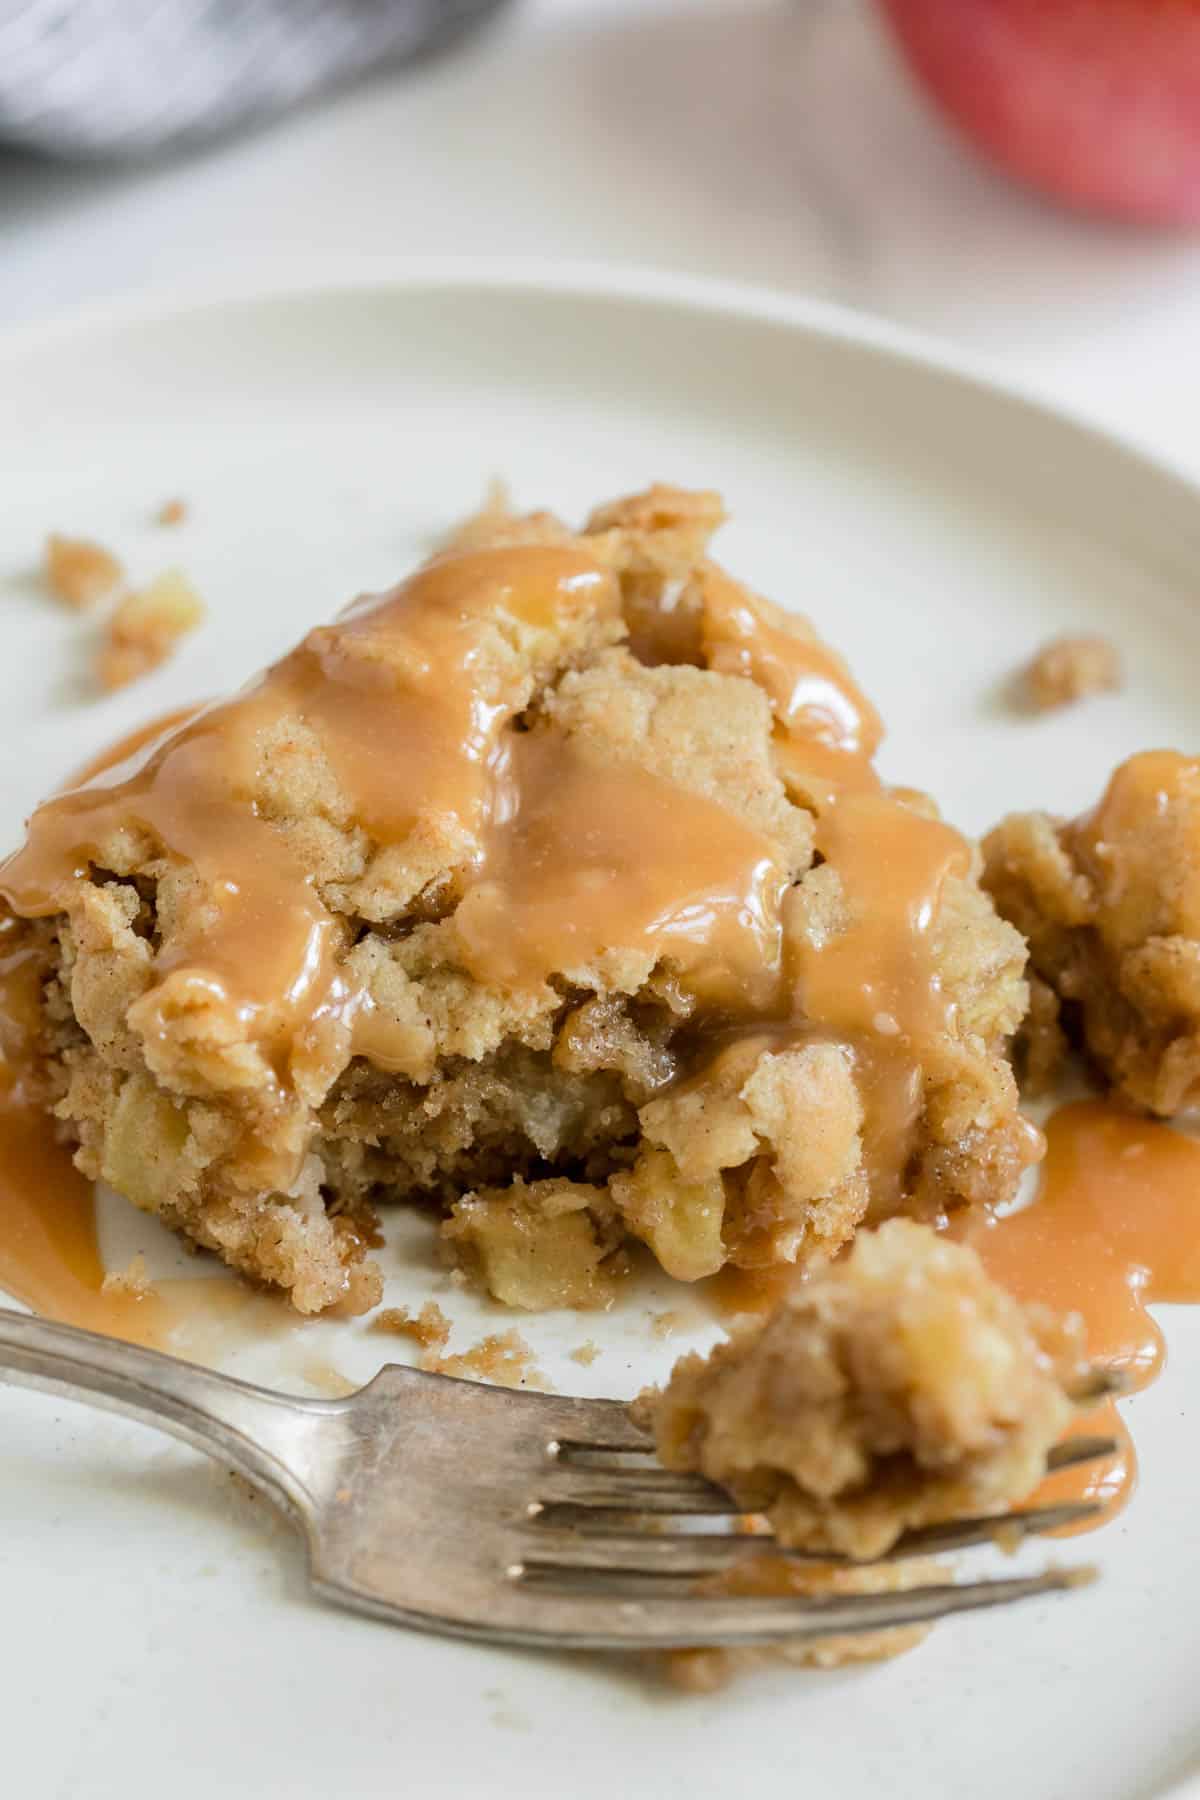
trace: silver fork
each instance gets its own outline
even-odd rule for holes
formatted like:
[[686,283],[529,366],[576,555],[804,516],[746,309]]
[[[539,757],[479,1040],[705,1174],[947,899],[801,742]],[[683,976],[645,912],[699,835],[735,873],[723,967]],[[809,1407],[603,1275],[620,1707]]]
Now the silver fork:
[[[738,1509],[722,1490],[700,1477],[665,1471],[623,1403],[500,1389],[392,1365],[345,1400],[297,1399],[115,1340],[0,1308],[0,1379],[67,1395],[159,1426],[234,1468],[291,1515],[306,1536],[311,1586],[326,1599],[395,1623],[472,1638],[544,1647],[622,1650],[798,1641],[913,1624],[1071,1587],[1092,1572],[1052,1568],[1034,1576],[918,1586],[898,1593],[740,1598],[715,1596],[700,1580],[777,1549],[770,1538],[738,1531]],[[994,1540],[998,1520],[963,1519],[907,1534],[891,1555],[936,1552]],[[1004,1530],[1026,1535],[1071,1522],[1096,1508],[1075,1503],[1003,1516]],[[1076,1436],[1051,1452],[1050,1466],[1063,1467],[1111,1453],[1111,1440]],[[721,1520],[724,1529],[703,1534],[688,1525],[698,1514]],[[1109,1390],[1109,1378],[1097,1371],[1085,1399]]]

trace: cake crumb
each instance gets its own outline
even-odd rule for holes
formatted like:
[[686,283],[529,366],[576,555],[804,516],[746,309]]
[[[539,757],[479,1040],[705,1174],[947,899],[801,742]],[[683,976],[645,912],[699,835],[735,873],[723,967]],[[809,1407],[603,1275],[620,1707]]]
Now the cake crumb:
[[1027,1535],[1022,1525],[1010,1518],[999,1517],[990,1529],[990,1538],[995,1547],[1005,1556],[1014,1556],[1027,1540]]
[[465,1352],[443,1357],[427,1349],[419,1359],[422,1370],[460,1378],[481,1380],[511,1388],[530,1386],[545,1391],[552,1391],[552,1384],[533,1363],[534,1351],[518,1331],[512,1329],[502,1333],[489,1334]]
[[1029,1009],[1015,1040],[1015,1050],[1019,1060],[1022,1092],[1028,1098],[1039,1098],[1052,1092],[1059,1078],[1068,1050],[1068,1040],[1061,1022],[1061,1004],[1055,989],[1031,970],[1028,976],[1030,998]]
[[162,504],[155,516],[155,521],[159,526],[172,527],[184,523],[189,515],[188,503],[179,497],[172,497]]
[[654,1336],[659,1339],[668,1339],[687,1324],[687,1316],[679,1309],[669,1309],[651,1315],[651,1329]]
[[409,1338],[423,1348],[441,1349],[448,1343],[451,1331],[450,1321],[435,1301],[428,1301],[416,1315],[403,1307],[386,1308],[379,1312],[371,1322],[369,1330]]
[[206,614],[202,601],[186,579],[179,571],[168,570],[143,588],[126,594],[111,616],[95,661],[96,678],[103,689],[111,691],[145,675],[168,659],[180,639],[199,625]]
[[156,1290],[148,1277],[144,1253],[137,1252],[125,1269],[106,1273],[102,1282],[101,1290],[104,1295],[118,1295],[140,1300],[152,1296]]
[[635,1418],[653,1429],[660,1459],[670,1470],[702,1474],[727,1489],[745,1510],[766,1514],[782,1546],[869,1560],[884,1555],[906,1530],[958,1517],[1002,1513],[1035,1488],[1045,1471],[1046,1457],[1072,1416],[1071,1388],[1083,1365],[1082,1325],[1075,1314],[1060,1321],[1043,1308],[1023,1308],[989,1277],[975,1252],[914,1221],[896,1219],[857,1235],[848,1254],[796,1287],[766,1320],[740,1325],[708,1354],[680,1358],[663,1393],[651,1390],[635,1403]]
[[56,598],[75,610],[85,610],[111,597],[121,585],[124,573],[122,564],[112,552],[90,540],[51,533],[46,540],[43,562],[43,574],[46,585]]
[[569,1353],[572,1360],[584,1366],[589,1366],[594,1363],[601,1353],[600,1348],[593,1340],[588,1340],[578,1346]]
[[[660,1653],[659,1664],[671,1684],[687,1694],[711,1694],[739,1676],[779,1664],[822,1669],[892,1658],[920,1645],[932,1626],[926,1622],[912,1625],[833,1635],[826,1639],[791,1641],[757,1647],[697,1647]],[[792,1597],[828,1600],[857,1595],[900,1592],[948,1580],[946,1566],[922,1557],[850,1567],[790,1561],[766,1552],[703,1584],[713,1597]]]
[[1051,641],[1041,648],[1024,671],[1023,683],[1026,699],[1038,711],[1053,710],[1098,693],[1118,690],[1124,682],[1120,654],[1109,640],[1099,635],[1063,636]]

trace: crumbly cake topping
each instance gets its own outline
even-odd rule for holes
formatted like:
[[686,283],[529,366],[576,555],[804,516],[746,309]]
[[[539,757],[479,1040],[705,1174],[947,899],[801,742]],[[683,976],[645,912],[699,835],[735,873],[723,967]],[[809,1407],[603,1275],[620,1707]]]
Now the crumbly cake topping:
[[180,640],[204,622],[205,606],[189,581],[178,570],[168,570],[140,589],[125,593],[107,621],[103,639],[97,650],[94,663],[97,682],[105,690],[114,690],[153,671],[171,656]]
[[1122,662],[1118,651],[1108,638],[1095,634],[1057,638],[1043,645],[1023,673],[1024,692],[1029,702],[1038,711],[1053,710],[1099,693],[1120,689],[1123,682]]
[[124,570],[120,560],[107,548],[91,540],[51,532],[46,541],[43,554],[43,575],[46,586],[55,597],[74,610],[85,611],[112,597],[123,583]]
[[370,1327],[373,1331],[404,1337],[414,1342],[423,1350],[441,1351],[448,1343],[451,1333],[450,1321],[434,1300],[428,1300],[416,1314],[403,1307],[382,1308],[372,1318]]
[[1027,938],[1037,983],[1028,1032],[1028,1055],[1038,1083],[1047,1084],[1071,1035],[1080,1040],[1110,1083],[1131,1102],[1162,1116],[1171,1116],[1200,1099],[1200,761],[1170,750],[1137,754],[1117,768],[1096,808],[1071,822],[1037,812],[1009,816],[985,839],[985,882],[999,909]]

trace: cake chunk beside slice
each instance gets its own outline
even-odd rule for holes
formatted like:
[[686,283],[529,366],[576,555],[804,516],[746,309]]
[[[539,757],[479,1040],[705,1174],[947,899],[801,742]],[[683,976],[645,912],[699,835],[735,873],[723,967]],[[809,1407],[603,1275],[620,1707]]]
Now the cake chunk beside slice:
[[1043,1083],[1070,1037],[1079,1042],[1110,1084],[1133,1104],[1167,1118],[1200,1101],[1200,761],[1170,750],[1135,754],[1115,770],[1096,808],[1069,822],[1036,811],[1007,817],[984,840],[984,883],[999,909],[1027,938],[1038,988],[1029,1051]]

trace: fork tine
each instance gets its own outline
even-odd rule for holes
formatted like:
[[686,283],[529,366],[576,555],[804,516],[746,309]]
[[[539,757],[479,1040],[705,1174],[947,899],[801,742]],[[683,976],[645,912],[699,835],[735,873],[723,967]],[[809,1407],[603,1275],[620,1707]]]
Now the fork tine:
[[[554,1460],[547,1469],[543,1487],[530,1509],[530,1516],[544,1516],[553,1508],[563,1517],[562,1508],[633,1513],[730,1516],[748,1512],[716,1484],[699,1475],[673,1472],[656,1466],[606,1466],[588,1462]],[[1114,1454],[1118,1446],[1112,1438],[1079,1434],[1053,1447],[1046,1458],[1048,1473]],[[989,1521],[967,1519],[934,1530],[969,1534],[936,1540],[944,1547],[978,1541],[989,1532],[994,1533],[1002,1519],[1009,1522],[1017,1516],[1008,1514]],[[560,1452],[567,1441],[560,1439],[553,1448]]]
[[907,1532],[886,1554],[863,1563],[826,1551],[784,1550],[773,1537],[730,1532],[657,1534],[620,1529],[563,1529],[538,1524],[530,1535],[528,1552],[520,1555],[520,1568],[528,1575],[546,1576],[569,1570],[599,1574],[622,1573],[663,1578],[695,1578],[722,1572],[763,1556],[830,1566],[864,1566],[992,1543],[999,1528],[1026,1537],[1076,1523],[1103,1510],[1097,1504],[1085,1502],[1038,1508],[1004,1515],[954,1521]]
[[656,1456],[656,1448],[652,1439],[644,1438],[640,1441],[617,1441],[613,1433],[610,1437],[587,1440],[562,1436],[551,1440],[547,1447],[550,1454],[565,1461],[580,1461],[582,1466],[586,1466],[586,1459],[593,1456],[618,1455],[636,1455],[652,1457]]
[[1118,1449],[1118,1443],[1110,1437],[1081,1435],[1064,1440],[1049,1451],[1046,1461],[1046,1468],[1049,1473],[1116,1454]]
[[1128,1378],[1124,1371],[1110,1366],[1096,1364],[1090,1367],[1082,1378],[1069,1391],[1069,1397],[1075,1405],[1083,1407],[1107,1397],[1121,1395],[1128,1390]]
[[993,1543],[1010,1532],[1022,1538],[1056,1530],[1098,1515],[1104,1510],[1099,1503],[1082,1500],[987,1516],[979,1516],[916,1528],[903,1534],[884,1560],[949,1551]]
[[539,1526],[530,1540],[529,1553],[522,1552],[517,1566],[523,1575],[550,1576],[557,1572],[623,1573],[694,1578],[721,1572],[765,1550],[782,1555],[772,1538],[755,1538],[734,1533],[697,1534],[671,1533],[661,1535],[632,1531],[587,1532]]
[[1094,1578],[1094,1569],[1049,1569],[1037,1575],[960,1584],[936,1584],[883,1594],[727,1598],[701,1594],[634,1598],[601,1591],[553,1593],[540,1580],[515,1582],[543,1607],[553,1608],[559,1631],[570,1635],[578,1647],[644,1649],[715,1645],[748,1645],[782,1641],[813,1641],[836,1635],[902,1627],[934,1621],[957,1613],[997,1606],[1082,1585]]
[[[553,1444],[556,1450],[569,1455],[576,1451],[654,1454],[655,1446],[652,1434],[630,1418],[628,1403],[608,1400],[588,1400],[573,1410],[569,1429],[557,1434]],[[1108,1365],[1091,1365],[1071,1391],[1070,1397],[1075,1404],[1084,1407],[1106,1397],[1123,1393],[1129,1384],[1125,1373]]]
[[[586,1451],[653,1453],[656,1447],[652,1435],[632,1420],[627,1402],[604,1399],[567,1402],[569,1415],[558,1419],[559,1428],[553,1434],[553,1449],[555,1453]],[[564,1402],[559,1401],[554,1412],[561,1414]]]
[[745,1511],[722,1488],[698,1475],[682,1474],[652,1466],[632,1469],[608,1469],[569,1465],[553,1465],[547,1470],[536,1503],[540,1508],[563,1507],[649,1513],[734,1515]]

